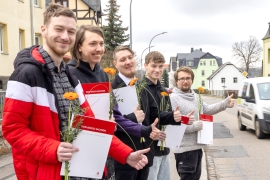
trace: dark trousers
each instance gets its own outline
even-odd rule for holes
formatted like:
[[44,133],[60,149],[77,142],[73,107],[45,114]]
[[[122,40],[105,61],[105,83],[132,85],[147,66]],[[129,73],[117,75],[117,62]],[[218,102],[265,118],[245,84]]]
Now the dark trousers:
[[182,153],[175,153],[176,165],[177,170],[179,175],[181,178],[181,180],[199,180],[201,175],[201,168],[202,152],[203,154],[202,149],[198,149],[200,150],[195,150]]
[[144,167],[143,169],[139,170],[139,171],[134,168],[135,169],[115,169],[115,180],[147,180],[149,172],[149,167]]

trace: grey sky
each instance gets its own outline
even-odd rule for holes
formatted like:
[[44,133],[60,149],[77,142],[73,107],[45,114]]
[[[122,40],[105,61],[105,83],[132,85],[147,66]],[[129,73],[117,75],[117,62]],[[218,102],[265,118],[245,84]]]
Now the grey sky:
[[[229,61],[234,62],[232,56],[231,48],[233,43],[240,41],[247,40],[250,35],[255,36],[262,45],[262,40],[269,26],[270,18],[270,0],[132,0],[132,42],[133,49],[137,54],[140,57],[144,49],[147,48],[152,37],[164,31],[169,33],[155,37],[150,45],[156,46],[150,49],[160,51],[164,56],[168,63],[171,56],[176,56],[177,53],[189,53],[192,46],[195,50],[201,48],[204,52],[208,52],[223,59],[223,63]],[[129,16],[130,0],[117,0],[117,4],[121,6],[118,14],[122,16],[123,26],[129,26]],[[102,0],[102,9],[106,9],[107,0]],[[146,50],[143,57],[147,54]],[[103,21],[104,25],[107,22]]]

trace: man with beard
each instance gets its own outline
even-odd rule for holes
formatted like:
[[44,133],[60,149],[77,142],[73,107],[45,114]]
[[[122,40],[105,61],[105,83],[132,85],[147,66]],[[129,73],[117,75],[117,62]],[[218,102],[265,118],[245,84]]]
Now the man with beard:
[[[113,56],[114,61],[113,62],[115,66],[119,72],[116,76],[112,83],[112,88],[115,89],[128,86],[131,81],[135,78],[135,67],[134,52],[127,46],[119,46],[114,49]],[[125,165],[119,163],[115,161],[115,180],[147,180],[149,171],[149,167],[152,166],[152,162],[151,157],[149,152],[145,155],[148,157],[149,162],[142,170],[137,170],[127,164]],[[144,142],[140,142],[140,136],[136,136],[132,135],[127,136],[126,133],[118,129],[115,133],[116,136],[126,144],[132,148],[133,150],[137,149],[138,150],[148,148],[148,145]],[[143,123],[145,116],[144,112],[140,109],[138,105],[134,111],[129,114],[123,116],[126,118],[136,123]],[[160,130],[155,127],[158,121],[156,118],[156,121],[151,124],[152,128],[152,134],[156,134],[155,137],[151,136],[151,138],[155,139],[159,136]],[[128,99],[123,99],[123,101],[128,101]]]
[[[50,4],[44,13],[44,24],[41,28],[41,32],[43,37],[44,46],[34,46],[25,49],[19,52],[14,62],[14,70],[8,82],[4,110],[3,122],[2,125],[3,135],[12,147],[12,151],[13,159],[16,175],[19,180],[25,179],[42,180],[61,180],[60,172],[61,166],[61,162],[68,161],[72,158],[72,154],[80,150],[69,143],[61,142],[60,131],[66,128],[67,124],[70,101],[63,98],[64,92],[73,92],[80,87],[77,77],[69,73],[68,69],[63,61],[63,57],[71,48],[74,44],[76,32],[76,18],[72,10],[57,4]],[[147,160],[142,151],[133,152],[133,150],[124,144],[117,138],[113,137],[109,154],[121,162],[130,164],[136,168],[141,169],[147,164]],[[86,110],[85,115],[90,116],[94,115],[82,93],[77,92],[81,98],[75,100]]]
[[170,97],[171,103],[173,108],[180,106],[179,110],[181,114],[185,115],[194,110],[194,115],[192,119],[193,123],[192,124],[188,124],[183,137],[180,148],[178,150],[174,150],[176,162],[176,166],[178,173],[182,180],[199,180],[201,175],[201,170],[202,148],[206,147],[206,144],[197,144],[197,132],[203,129],[202,123],[199,119],[198,114],[199,116],[198,107],[200,103],[202,109],[201,113],[213,115],[226,109],[227,108],[232,108],[234,105],[233,94],[222,101],[218,103],[209,105],[204,102],[198,103],[198,98],[195,92],[191,88],[194,78],[194,74],[191,68],[185,66],[181,66],[174,74],[174,76],[176,87],[173,88],[172,93]]

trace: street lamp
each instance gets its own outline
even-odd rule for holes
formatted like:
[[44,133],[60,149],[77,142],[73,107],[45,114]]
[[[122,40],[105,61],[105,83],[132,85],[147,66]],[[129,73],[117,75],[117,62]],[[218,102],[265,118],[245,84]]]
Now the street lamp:
[[146,50],[149,48],[153,47],[155,46],[150,46],[152,47],[148,47],[145,49],[144,50],[141,55],[141,79],[142,77],[142,58],[143,54],[145,51]]
[[161,33],[160,33],[154,36],[151,40],[149,44],[149,53],[150,51],[151,46],[150,48],[150,46],[152,41],[156,36],[161,35],[166,33],[168,32],[163,32]]
[[131,13],[132,15],[131,10],[132,4],[132,0],[130,0],[130,47],[132,50],[132,18]]

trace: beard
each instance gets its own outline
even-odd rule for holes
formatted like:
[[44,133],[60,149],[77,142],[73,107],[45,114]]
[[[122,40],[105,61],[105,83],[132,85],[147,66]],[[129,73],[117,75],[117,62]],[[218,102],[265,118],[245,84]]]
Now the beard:
[[192,87],[189,86],[183,86],[179,89],[182,91],[186,93],[189,93],[190,92],[190,88]]
[[70,43],[66,45],[67,47],[60,48],[62,47],[58,46],[57,47],[57,43],[56,40],[52,39],[54,40],[50,40],[49,38],[46,38],[46,42],[48,47],[58,56],[63,56],[69,51],[71,46],[70,47]]
[[135,73],[135,69],[131,69],[133,70],[127,72],[124,74],[122,74],[129,78],[133,78],[134,77],[136,72]]

